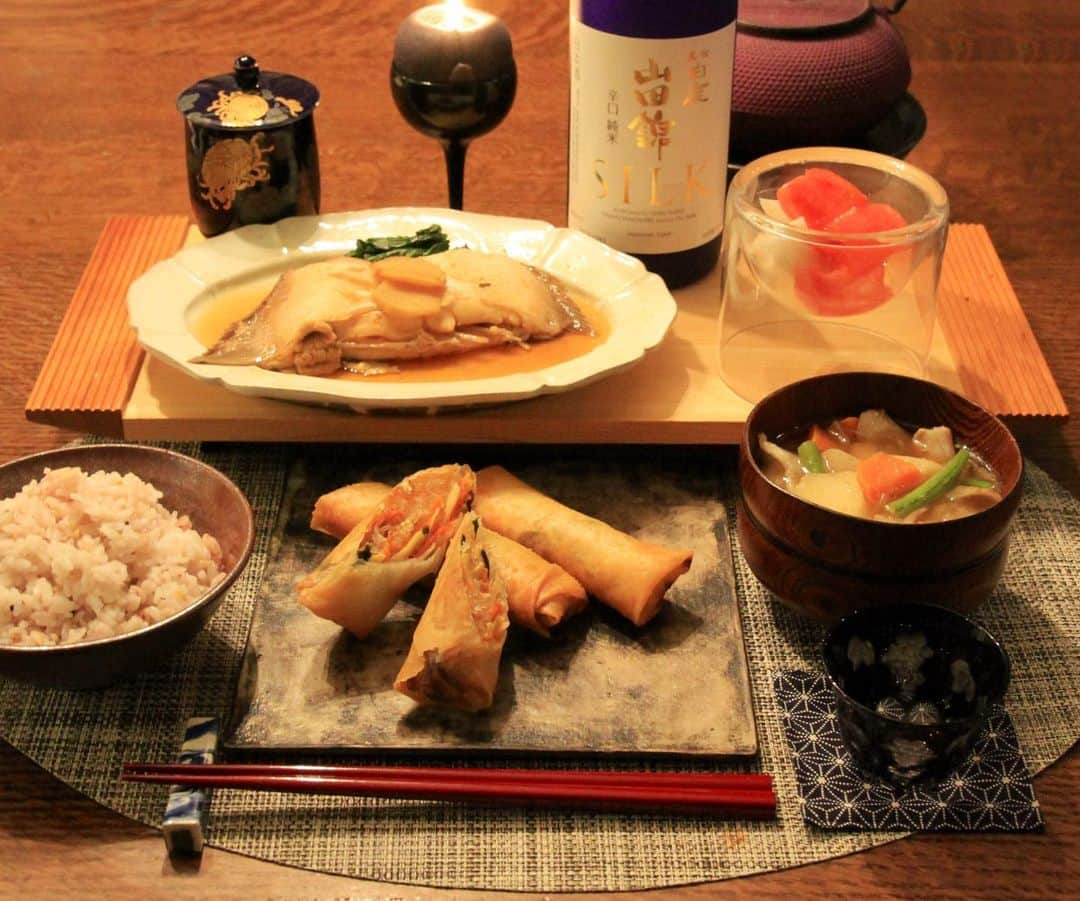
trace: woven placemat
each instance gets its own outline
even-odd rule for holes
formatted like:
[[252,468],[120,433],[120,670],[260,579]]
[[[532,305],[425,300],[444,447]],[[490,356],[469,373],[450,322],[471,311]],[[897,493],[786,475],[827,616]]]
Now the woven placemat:
[[[708,819],[577,814],[551,811],[482,810],[428,803],[219,791],[213,800],[209,844],[280,863],[367,879],[455,888],[560,891],[641,889],[723,879],[814,862],[882,844],[908,833],[826,833],[804,825],[771,674],[780,669],[815,669],[820,631],[769,598],[736,552],[735,564],[761,749],[760,769],[774,775],[780,808],[777,822],[716,822]],[[0,680],[0,736],[59,778],[99,802],[145,824],[159,825],[166,792],[117,781],[120,764],[128,760],[173,760],[187,718],[196,715],[227,716],[291,451],[280,446],[172,445],[229,473],[256,509],[258,542],[249,565],[204,633],[165,668],[102,692],[80,693],[40,690]],[[1030,462],[1007,570],[1001,585],[978,618],[1005,643],[1013,659],[1013,681],[1006,701],[1032,772],[1038,772],[1063,754],[1080,734],[1080,607],[1074,602],[1080,582],[1080,504]],[[733,477],[727,484],[729,510],[736,489]]]

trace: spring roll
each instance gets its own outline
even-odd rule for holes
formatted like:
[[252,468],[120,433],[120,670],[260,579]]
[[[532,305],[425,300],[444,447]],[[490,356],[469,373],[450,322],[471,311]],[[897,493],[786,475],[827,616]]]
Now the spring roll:
[[367,517],[354,526],[314,571],[297,582],[298,600],[314,614],[340,625],[360,639],[372,632],[409,586],[440,568],[450,539],[475,495],[475,477],[470,467],[453,464],[414,472],[392,488]]
[[391,490],[391,486],[381,482],[370,481],[350,484],[323,495],[317,499],[312,512],[310,524],[311,528],[340,539],[365,518]]
[[488,552],[506,587],[511,621],[546,638],[550,638],[550,630],[565,620],[581,612],[587,605],[587,594],[582,584],[559,565],[547,561],[533,551],[514,540],[489,530],[488,535]]
[[[498,568],[507,589],[510,620],[515,624],[529,629],[544,637],[550,637],[550,631],[564,620],[581,612],[587,606],[587,594],[581,583],[560,566],[545,560],[533,551],[510,538],[489,531],[490,554],[498,558]],[[312,527],[340,538],[371,513],[371,509],[391,488],[383,482],[362,482],[345,486],[320,497],[316,503],[312,517]]]
[[569,572],[596,598],[616,610],[639,627],[656,615],[662,605],[665,593],[679,576],[688,571],[694,554],[690,550],[669,548],[645,542],[619,531],[605,523],[574,510],[541,493],[499,466],[482,469],[477,475],[477,494],[474,507],[490,530],[517,541]]
[[488,534],[476,514],[466,513],[452,539],[429,601],[416,627],[409,653],[394,683],[394,688],[421,704],[441,704],[469,711],[482,710],[492,705],[498,677],[499,664],[508,626],[507,603],[505,588],[488,552]]

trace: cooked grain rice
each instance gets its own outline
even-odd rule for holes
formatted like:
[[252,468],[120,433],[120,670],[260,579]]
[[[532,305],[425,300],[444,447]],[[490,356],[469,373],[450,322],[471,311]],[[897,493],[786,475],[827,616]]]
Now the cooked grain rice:
[[30,482],[15,496],[0,501],[0,644],[30,646],[65,644],[123,634],[163,620],[187,606],[223,578],[220,546],[212,535],[195,532],[187,516],[171,512],[159,503],[162,493],[133,474],[99,471],[90,476],[75,466],[47,471],[41,479]]

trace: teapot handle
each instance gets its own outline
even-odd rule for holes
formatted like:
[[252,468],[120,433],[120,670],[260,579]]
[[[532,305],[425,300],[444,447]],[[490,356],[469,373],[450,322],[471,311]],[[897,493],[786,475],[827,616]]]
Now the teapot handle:
[[891,0],[891,2],[883,4],[872,4],[875,11],[891,16],[899,13],[908,0]]

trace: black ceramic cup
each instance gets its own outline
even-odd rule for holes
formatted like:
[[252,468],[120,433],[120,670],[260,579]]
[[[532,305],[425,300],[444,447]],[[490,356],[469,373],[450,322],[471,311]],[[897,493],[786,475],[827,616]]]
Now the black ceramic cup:
[[178,95],[177,107],[184,116],[188,186],[194,217],[203,235],[211,236],[249,224],[270,223],[286,217],[317,214],[320,203],[319,165],[313,114],[320,94],[313,84],[291,75],[261,71],[253,57],[243,55],[236,60],[233,72],[196,82]]
[[901,785],[943,777],[967,757],[993,705],[1001,702],[1010,681],[1010,662],[1003,648],[989,632],[960,614],[941,607],[920,603],[860,609],[839,622],[826,637],[822,650],[826,673],[836,698],[839,732],[858,766],[865,771]]

